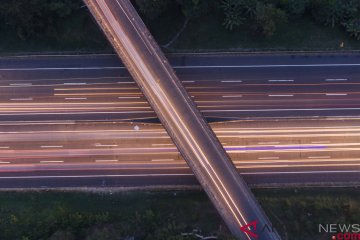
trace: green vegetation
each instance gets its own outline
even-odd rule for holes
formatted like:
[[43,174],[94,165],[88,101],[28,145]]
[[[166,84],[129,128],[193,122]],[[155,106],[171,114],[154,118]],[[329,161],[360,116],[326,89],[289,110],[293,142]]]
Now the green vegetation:
[[297,239],[301,240],[306,239],[311,239],[315,240],[322,239],[330,239],[331,235],[319,234],[319,224],[337,223],[342,224],[350,224],[359,223],[360,219],[360,189],[356,188],[314,188],[312,189],[302,189],[290,190],[274,189],[256,190],[255,193],[259,201],[264,207],[274,225],[285,239]]
[[14,52],[29,51],[33,52],[42,51],[84,51],[88,50],[93,51],[111,51],[111,49],[98,27],[94,22],[81,0],[2,0],[0,6],[0,52]]
[[106,193],[47,192],[0,192],[0,239],[4,240],[27,239],[31,240],[50,239],[68,240],[73,239],[92,239],[96,240],[109,239],[122,239],[133,236],[137,239],[147,239],[151,240],[162,239],[186,239],[181,237],[181,232],[191,232],[195,229],[201,229],[204,233],[226,234],[225,229],[205,194],[198,192],[187,192],[142,192]]
[[[215,235],[222,239],[232,239],[213,207],[203,192],[197,191],[137,192],[97,193],[63,192],[42,191],[38,192],[0,192],[0,240],[10,240],[19,239],[24,240],[57,239],[61,240],[80,239],[108,240],[113,239],[154,239],[196,239],[189,237],[182,236],[181,233],[192,233],[196,228],[204,236]],[[269,216],[274,225],[285,239],[312,239],[329,238],[318,234],[318,224],[335,223],[358,223],[360,219],[360,189],[354,188],[346,188],[342,189],[262,189],[255,190],[255,194]]]
[[[235,49],[242,50],[360,50],[360,0],[206,0],[135,0],[136,6],[157,40],[168,51],[179,51],[183,50],[198,51],[210,49],[219,50]],[[111,52],[111,48],[81,0],[2,0],[0,7],[0,52],[39,51],[93,51]]]
[[[144,16],[143,18],[159,42],[164,45],[170,41],[171,37],[175,35],[174,28],[181,32],[177,40],[170,45],[168,50],[172,51],[187,50],[201,50],[214,49],[225,50],[230,49],[241,50],[325,50],[360,49],[360,1],[354,0],[347,1],[339,0],[321,0],[317,1],[299,0],[226,0],[220,1],[190,0],[173,1],[155,15],[149,15],[147,11],[140,10]],[[192,14],[183,15],[182,2],[192,3]],[[150,2],[168,2],[168,0],[155,0],[151,1],[137,0],[138,3],[143,1]],[[186,28],[182,30],[182,23],[188,22]],[[336,6],[341,6],[338,12]]]

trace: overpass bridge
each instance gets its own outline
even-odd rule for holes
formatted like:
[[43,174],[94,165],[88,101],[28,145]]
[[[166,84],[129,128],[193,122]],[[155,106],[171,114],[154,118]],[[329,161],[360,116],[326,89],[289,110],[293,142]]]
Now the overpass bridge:
[[[271,224],[245,182],[239,174],[224,149],[182,85],[159,47],[156,43],[129,0],[84,0],[87,5],[109,40],[140,88],[157,115],[176,146],[215,206],[232,233],[240,239],[252,239],[253,235],[252,231],[244,231],[240,228],[256,221],[260,227]],[[257,231],[258,239],[280,239],[279,235],[275,232]]]

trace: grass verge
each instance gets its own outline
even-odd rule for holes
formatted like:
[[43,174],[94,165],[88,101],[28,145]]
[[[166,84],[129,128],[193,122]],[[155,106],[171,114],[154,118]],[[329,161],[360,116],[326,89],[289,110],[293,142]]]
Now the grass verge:
[[[106,193],[45,191],[11,192],[0,192],[0,239],[23,239],[60,239],[64,240],[81,239],[125,239],[131,237],[138,239],[193,239],[181,236],[181,232],[191,232],[195,229],[205,236],[216,235],[221,239],[232,239],[218,215],[204,193],[199,191],[157,191],[142,192],[138,191]],[[254,191],[258,199],[271,219],[272,223],[285,239],[330,239],[329,235],[318,232],[318,224],[335,223],[360,223],[360,189],[356,188],[332,189],[314,188],[312,189],[258,189]]]

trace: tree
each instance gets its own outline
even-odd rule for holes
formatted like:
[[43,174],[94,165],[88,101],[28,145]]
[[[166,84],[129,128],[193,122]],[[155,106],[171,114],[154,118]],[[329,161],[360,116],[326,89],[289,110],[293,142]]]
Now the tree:
[[259,2],[257,5],[256,9],[255,24],[255,28],[266,37],[270,37],[275,33],[277,25],[287,20],[287,16],[285,12],[279,8],[275,8],[272,4],[264,4]]
[[282,8],[284,8],[291,18],[292,17],[299,17],[303,16],[305,12],[309,5],[309,0],[280,0],[279,3]]
[[190,19],[202,16],[204,14],[209,12],[210,8],[214,5],[216,0],[176,0],[177,3],[181,9],[182,13],[184,17],[184,21],[182,26],[178,32],[173,36],[169,42],[163,45],[163,47],[167,48],[171,46],[180,36],[185,30]]
[[224,25],[226,29],[232,30],[236,27],[240,26],[243,22],[245,18],[241,15],[242,10],[242,6],[241,1],[237,0],[224,0],[221,5],[221,7],[224,12],[225,16],[223,24]]
[[258,3],[258,1],[254,0],[241,0],[240,3],[241,1],[242,10],[246,17],[254,18],[256,16],[256,12]]
[[347,22],[343,24],[346,30],[350,35],[358,40],[360,40],[360,18],[355,18],[357,19],[352,19]]
[[325,25],[333,27],[338,26],[343,26],[349,34],[357,39],[360,39],[359,27],[360,9],[360,0],[315,0],[312,4],[312,15],[315,20],[324,24]]
[[245,19],[248,18],[252,19],[256,16],[256,11],[257,1],[251,0],[223,0],[221,5],[221,9],[223,10],[225,16],[223,24],[227,29],[232,30],[237,27],[244,23]]
[[61,20],[71,14],[75,10],[79,8],[82,3],[80,0],[9,0],[1,0],[0,9],[0,16],[6,24],[7,27],[12,29],[17,33],[18,37],[25,40],[26,39],[34,37],[48,35],[55,31],[56,33],[57,26],[61,24]]
[[312,14],[315,19],[319,22],[323,23],[324,25],[334,27],[341,22],[343,15],[343,11],[344,9],[339,0],[318,0],[313,2],[313,9]]
[[193,18],[200,17],[209,12],[211,8],[217,5],[216,0],[176,0],[177,4],[178,3],[185,18]]
[[136,4],[139,6],[139,10],[147,17],[151,19],[153,19],[161,15],[167,8],[169,4],[169,1],[167,0],[136,0]]

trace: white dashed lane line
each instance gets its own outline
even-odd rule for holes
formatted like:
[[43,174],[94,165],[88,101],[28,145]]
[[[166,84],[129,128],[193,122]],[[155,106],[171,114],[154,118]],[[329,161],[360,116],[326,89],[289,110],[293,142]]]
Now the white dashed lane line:
[[62,83],[65,85],[86,85],[87,83],[82,82],[80,83]]
[[94,146],[99,147],[118,147],[118,145],[114,144],[102,145],[104,144],[97,144]]
[[43,148],[63,148],[63,146],[61,145],[43,145],[39,147]]
[[224,81],[220,81],[223,83],[242,83],[242,80],[222,80]]
[[324,95],[329,96],[346,96],[349,94],[345,93],[327,93]]
[[329,156],[310,156],[307,158],[312,159],[323,159],[332,158]]
[[271,94],[267,96],[271,97],[292,97],[295,95],[291,94]]
[[83,97],[85,98],[80,97],[78,98],[65,98],[65,100],[87,100],[87,98]]
[[244,95],[223,95],[225,96],[221,96],[224,98],[240,98]]
[[150,161],[156,162],[156,161],[160,162],[167,161],[174,161],[174,159],[153,159]]
[[55,160],[49,161],[51,160],[47,161],[43,160],[45,161],[40,161],[40,163],[63,163],[65,162],[60,160],[56,161]]
[[269,82],[294,82],[294,80],[290,79],[286,79],[282,80],[278,79],[280,80],[274,79],[270,80],[267,81]]
[[280,158],[278,157],[260,157],[257,159],[262,160],[276,160]]
[[95,162],[118,162],[118,160],[109,160],[111,159],[107,160],[105,159],[101,159],[99,160],[95,160]]
[[13,101],[31,101],[34,99],[32,98],[13,98],[9,100]]
[[325,79],[325,81],[346,81],[349,79],[343,78],[339,78],[335,79]]

